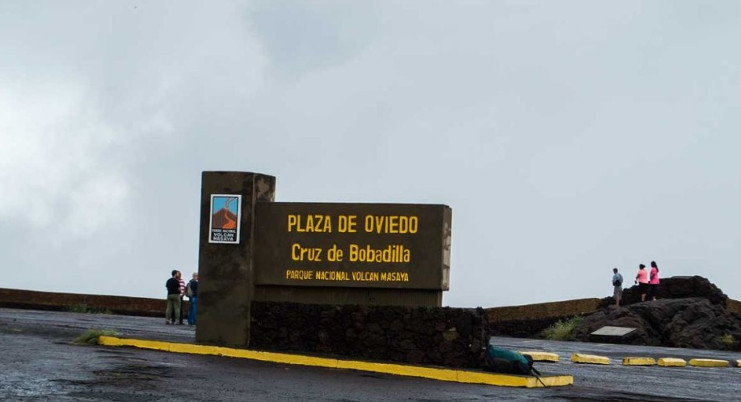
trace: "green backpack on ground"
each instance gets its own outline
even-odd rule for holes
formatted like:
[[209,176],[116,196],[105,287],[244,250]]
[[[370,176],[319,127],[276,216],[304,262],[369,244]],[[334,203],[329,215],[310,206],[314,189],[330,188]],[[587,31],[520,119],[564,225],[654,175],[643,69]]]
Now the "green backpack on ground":
[[496,347],[492,345],[488,345],[485,357],[485,370],[503,373],[534,375],[539,376],[540,374],[533,366],[533,362],[531,358],[515,351]]

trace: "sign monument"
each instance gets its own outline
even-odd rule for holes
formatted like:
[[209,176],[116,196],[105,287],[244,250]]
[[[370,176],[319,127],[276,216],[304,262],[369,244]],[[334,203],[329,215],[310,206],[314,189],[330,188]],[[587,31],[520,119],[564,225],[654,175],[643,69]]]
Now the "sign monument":
[[414,204],[329,203],[304,203],[274,202],[275,178],[264,174],[235,172],[204,172],[202,178],[199,307],[196,337],[198,342],[242,346],[249,345],[250,305],[252,301],[266,301],[329,304],[396,305],[438,307],[442,305],[442,292],[449,289],[452,210],[444,205]]

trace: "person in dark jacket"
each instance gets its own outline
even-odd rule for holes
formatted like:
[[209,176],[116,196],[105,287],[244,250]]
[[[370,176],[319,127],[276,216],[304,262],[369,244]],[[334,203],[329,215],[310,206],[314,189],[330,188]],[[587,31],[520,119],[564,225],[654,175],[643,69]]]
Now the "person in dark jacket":
[[197,310],[198,288],[198,273],[193,273],[192,278],[189,282],[187,286],[186,295],[189,299],[189,307],[187,321],[188,319],[188,325],[195,325],[196,323]]
[[177,270],[172,270],[172,277],[167,280],[165,285],[167,290],[166,324],[174,324],[180,321],[181,296],[179,276],[180,272]]

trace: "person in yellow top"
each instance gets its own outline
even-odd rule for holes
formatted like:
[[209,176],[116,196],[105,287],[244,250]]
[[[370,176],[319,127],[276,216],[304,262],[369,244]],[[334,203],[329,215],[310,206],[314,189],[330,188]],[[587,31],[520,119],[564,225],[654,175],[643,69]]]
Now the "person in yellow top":
[[648,289],[648,276],[644,264],[640,264],[639,267],[638,273],[637,273],[635,282],[639,287],[639,291],[641,295],[641,302],[645,301],[646,296]]

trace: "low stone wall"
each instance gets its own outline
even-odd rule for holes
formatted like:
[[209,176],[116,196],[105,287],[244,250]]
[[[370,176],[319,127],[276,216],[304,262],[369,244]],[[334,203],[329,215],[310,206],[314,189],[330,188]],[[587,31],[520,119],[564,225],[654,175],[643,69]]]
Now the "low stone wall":
[[541,303],[517,306],[499,307],[485,309],[488,319],[490,323],[519,320],[533,320],[546,318],[565,317],[590,313],[596,311],[600,306],[601,300],[596,298],[591,298],[587,299],[579,299],[555,302]]
[[252,302],[251,348],[276,351],[287,351],[335,355],[372,360],[469,368],[479,368],[484,346],[489,337],[486,316],[482,309],[438,308],[417,308],[393,306],[326,305],[267,302]]
[[740,313],[741,313],[741,302],[732,299],[728,299],[726,302],[726,309],[731,312]]
[[[57,311],[70,311],[87,310],[93,312],[109,312],[113,314],[140,316],[164,317],[166,304],[166,299],[158,299],[118,296],[94,295],[63,293],[46,292],[0,288],[0,307]],[[183,311],[187,316],[188,306],[188,301],[184,300]]]
[[564,301],[505,307],[489,308],[485,310],[489,323],[490,334],[496,336],[531,337],[536,337],[539,333],[559,320],[574,316],[591,314],[600,308],[602,300],[596,299],[579,299]]
[[560,320],[565,319],[572,316],[557,316],[559,317],[554,317],[530,320],[521,320],[503,321],[490,324],[490,336],[499,336],[523,338],[536,338],[540,333]]

